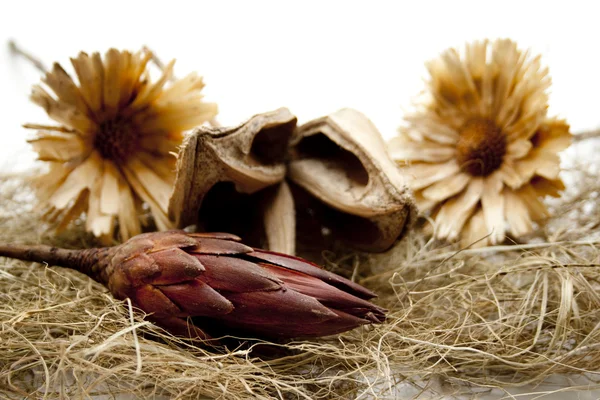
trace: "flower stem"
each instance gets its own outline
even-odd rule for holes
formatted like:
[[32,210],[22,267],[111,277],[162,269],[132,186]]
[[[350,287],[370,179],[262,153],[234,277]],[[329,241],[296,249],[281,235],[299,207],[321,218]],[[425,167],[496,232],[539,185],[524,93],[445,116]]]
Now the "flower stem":
[[8,45],[12,53],[23,57],[33,64],[38,70],[44,74],[48,73],[48,69],[45,66],[40,60],[24,50],[17,46],[16,42],[13,40],[9,40]]
[[80,250],[72,250],[43,245],[31,245],[9,244],[0,243],[0,256],[41,263],[45,263],[51,266],[58,265],[79,271],[102,283],[106,283],[105,262],[109,259],[108,254],[111,248],[95,248]]

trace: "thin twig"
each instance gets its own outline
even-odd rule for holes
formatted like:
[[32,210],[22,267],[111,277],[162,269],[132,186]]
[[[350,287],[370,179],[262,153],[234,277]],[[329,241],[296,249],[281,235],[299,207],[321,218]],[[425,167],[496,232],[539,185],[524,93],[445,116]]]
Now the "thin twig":
[[584,131],[579,133],[575,133],[573,136],[573,142],[578,142],[586,140],[592,138],[596,138],[600,137],[600,128],[597,129],[588,131]]
[[[165,65],[161,59],[156,55],[154,51],[152,51],[149,47],[144,45],[143,47],[143,51],[147,52],[151,55],[151,59],[154,64],[163,72],[165,71]],[[168,80],[172,83],[176,81],[177,79],[175,75],[171,74]]]
[[40,60],[24,50],[17,46],[16,42],[13,40],[9,40],[8,45],[12,53],[23,57],[32,63],[38,70],[44,74],[48,73],[48,69],[45,66]]

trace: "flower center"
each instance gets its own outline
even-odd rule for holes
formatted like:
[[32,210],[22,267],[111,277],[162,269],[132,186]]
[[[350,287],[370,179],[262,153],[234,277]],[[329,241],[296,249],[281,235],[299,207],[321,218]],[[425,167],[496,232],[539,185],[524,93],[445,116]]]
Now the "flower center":
[[459,138],[456,149],[457,153],[457,160],[462,169],[473,176],[487,176],[496,170],[501,166],[506,150],[507,145],[506,137],[493,121],[482,118],[476,118],[468,121],[462,126],[459,132]]
[[130,122],[118,118],[116,119],[109,119],[102,122],[99,127],[94,139],[94,146],[99,152],[103,158],[111,160],[118,163],[124,162],[131,154],[137,144],[138,140],[136,132],[132,127]]

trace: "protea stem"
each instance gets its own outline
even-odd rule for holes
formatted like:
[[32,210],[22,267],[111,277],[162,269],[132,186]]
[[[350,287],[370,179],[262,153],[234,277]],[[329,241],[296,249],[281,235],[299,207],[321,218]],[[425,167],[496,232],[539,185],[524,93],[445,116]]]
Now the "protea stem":
[[76,270],[85,274],[97,281],[103,283],[107,283],[106,268],[106,262],[109,248],[95,248],[80,250],[72,250],[44,245],[32,245],[6,244],[0,243],[0,256],[8,257],[22,260],[43,263],[50,265],[57,265]]

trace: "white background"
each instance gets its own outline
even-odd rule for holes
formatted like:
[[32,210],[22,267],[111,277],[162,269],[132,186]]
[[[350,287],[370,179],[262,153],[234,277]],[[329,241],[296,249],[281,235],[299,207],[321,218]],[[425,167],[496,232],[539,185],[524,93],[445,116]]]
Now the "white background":
[[413,97],[423,88],[424,61],[433,58],[448,46],[463,46],[465,42],[485,38],[510,37],[526,48],[542,54],[553,78],[550,112],[567,118],[576,132],[600,126],[600,17],[594,2],[506,1],[420,1],[402,2],[298,1],[294,2],[238,1],[185,2],[171,1],[71,1],[5,1],[0,7],[0,172],[30,167],[34,157],[24,140],[32,134],[20,127],[25,122],[48,123],[44,113],[28,101],[30,86],[39,81],[40,73],[22,59],[11,57],[5,42],[12,37],[24,48],[34,53],[48,65],[57,60],[70,70],[68,59],[81,51],[104,51],[110,47],[136,50],[145,44],[152,48],[164,61],[177,57],[176,74],[182,76],[194,70],[205,76],[207,99],[218,102],[221,110],[218,119],[225,125],[237,123],[256,113],[287,106],[304,122],[344,107],[354,107],[369,115],[387,139],[392,137]]
[[81,51],[104,51],[110,47],[136,50],[146,43],[165,61],[177,57],[176,74],[181,77],[194,69],[205,77],[207,99],[218,102],[221,110],[218,119],[224,124],[235,124],[256,113],[286,106],[303,122],[344,107],[354,107],[369,115],[387,139],[393,136],[411,99],[423,88],[424,61],[433,58],[448,46],[463,46],[465,42],[485,38],[510,37],[526,48],[542,54],[553,78],[550,112],[567,118],[575,131],[600,126],[600,18],[594,2],[506,1],[413,1],[409,2],[353,1],[210,1],[122,1],[18,1],[4,2],[0,10],[0,170],[30,165],[33,156],[24,140],[32,134],[19,126],[26,122],[49,122],[43,112],[27,100],[31,85],[39,80],[40,74],[24,60],[12,58],[5,43],[11,37],[50,66],[53,61],[59,61],[70,71],[69,58]]

